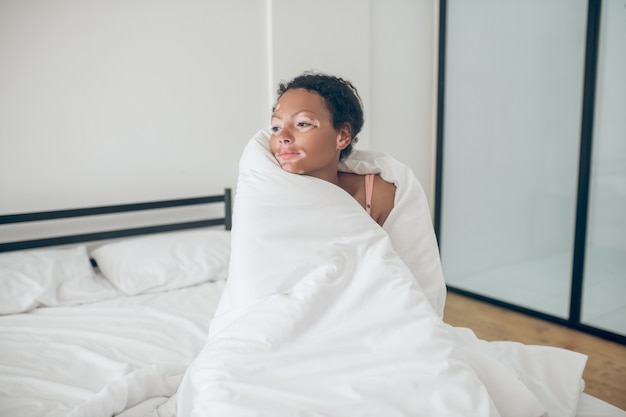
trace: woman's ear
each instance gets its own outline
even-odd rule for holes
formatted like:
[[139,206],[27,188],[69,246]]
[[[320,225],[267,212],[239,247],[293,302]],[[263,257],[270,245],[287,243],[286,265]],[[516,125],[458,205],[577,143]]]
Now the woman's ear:
[[342,150],[346,148],[350,144],[352,135],[352,131],[351,127],[349,123],[345,123],[338,131],[337,142],[337,149]]

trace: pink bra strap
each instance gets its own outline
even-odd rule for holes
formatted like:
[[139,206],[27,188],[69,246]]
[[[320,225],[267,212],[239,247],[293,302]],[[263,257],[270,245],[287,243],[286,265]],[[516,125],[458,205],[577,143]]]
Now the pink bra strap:
[[368,214],[371,215],[371,206],[373,189],[374,179],[374,174],[366,174],[365,177],[365,207]]

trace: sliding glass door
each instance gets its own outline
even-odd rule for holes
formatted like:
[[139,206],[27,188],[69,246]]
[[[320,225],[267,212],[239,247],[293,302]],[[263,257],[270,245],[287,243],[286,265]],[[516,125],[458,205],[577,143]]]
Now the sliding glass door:
[[[594,118],[584,115],[583,108],[588,97],[588,30],[589,4],[587,0],[527,0],[448,0],[442,2],[442,45],[439,118],[437,203],[435,220],[446,281],[452,289],[571,324],[572,311],[578,311],[576,321],[604,327],[623,335],[626,316],[626,263],[626,159],[624,88],[624,10],[619,10],[612,24],[603,24],[599,70],[601,83],[621,84],[621,89],[600,89],[597,96],[599,116],[594,132],[593,166],[588,195],[581,195],[579,175],[583,153],[581,146],[581,126]],[[589,223],[586,246],[577,249],[575,242],[580,236],[581,201],[585,202],[589,199]],[[601,297],[614,296],[620,290],[621,298],[609,311],[597,309]],[[582,291],[584,302],[581,310],[580,297],[571,296]],[[583,286],[573,277],[584,274]],[[586,252],[587,262],[576,261]],[[609,323],[622,320],[622,328]],[[617,277],[611,284],[610,271]],[[610,19],[605,8],[603,20]]]
[[626,336],[626,58],[626,8],[623,1],[603,1],[602,7],[598,57],[597,83],[589,202],[589,209],[585,255],[582,319],[583,323],[621,334]]

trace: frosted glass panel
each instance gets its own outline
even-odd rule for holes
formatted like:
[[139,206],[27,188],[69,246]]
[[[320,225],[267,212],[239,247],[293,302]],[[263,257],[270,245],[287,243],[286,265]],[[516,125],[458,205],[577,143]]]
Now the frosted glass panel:
[[444,272],[448,285],[561,317],[568,317],[574,234],[587,3],[583,0],[526,1],[478,0],[448,0],[446,82],[440,243]]
[[603,1],[598,62],[598,72],[590,189],[582,311],[582,322],[626,336],[626,116],[626,55],[623,50],[626,43],[626,9],[622,1]]

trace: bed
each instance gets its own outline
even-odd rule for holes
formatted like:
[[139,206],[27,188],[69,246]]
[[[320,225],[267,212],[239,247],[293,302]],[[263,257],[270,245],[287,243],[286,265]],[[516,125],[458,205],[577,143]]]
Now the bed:
[[[32,225],[41,230],[47,223],[89,220],[93,223],[106,224],[108,218],[127,213],[143,218],[157,212],[164,221],[179,217],[192,220],[95,231],[0,243],[0,375],[0,416],[50,416],[124,415],[128,416],[175,415],[175,403],[166,404],[176,391],[181,376],[205,342],[209,321],[223,289],[228,267],[230,245],[231,191],[227,188],[223,194],[205,197],[0,216],[1,231]],[[129,220],[116,218],[117,223],[127,224]],[[209,214],[222,212],[218,217],[207,218]],[[85,228],[80,224],[72,230]]]
[[[2,273],[0,331],[0,416],[174,416],[185,417],[194,401],[192,390],[202,388],[203,380],[191,387],[194,375],[189,371],[203,361],[211,331],[221,328],[229,330],[237,321],[228,308],[257,291],[268,291],[261,286],[243,294],[234,290],[246,281],[230,282],[231,277],[247,275],[265,253],[249,254],[238,249],[241,245],[253,251],[266,243],[250,237],[250,244],[241,242],[242,231],[236,227],[230,232],[230,193],[228,189],[223,195],[203,198],[7,216],[0,216],[2,226],[79,216],[102,216],[130,210],[134,212],[198,204],[225,205],[225,215],[215,219],[41,238],[0,243],[0,269]],[[624,412],[583,392],[574,413],[579,417],[624,416]],[[259,213],[248,213],[236,204],[234,224],[244,225],[265,218]],[[324,402],[305,381],[303,388],[312,395],[297,401],[308,401],[313,409]],[[266,405],[247,402],[245,415],[268,415]],[[371,414],[341,412],[337,415],[388,415],[370,406],[370,398],[352,399],[369,405]],[[246,198],[245,183],[239,183],[237,198]],[[302,415],[331,415],[303,409]],[[271,400],[276,393],[266,389],[262,396]],[[250,374],[263,375],[262,362]],[[255,389],[262,389],[267,380],[259,379]],[[241,406],[242,395],[230,399]],[[263,329],[262,319],[250,322]],[[264,179],[257,169],[255,179]],[[214,415],[206,410],[196,415]],[[250,255],[251,263],[241,260]],[[219,308],[226,312],[216,317]],[[234,415],[217,412],[215,407],[215,415]],[[432,289],[434,299],[438,290]]]

